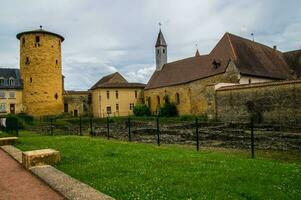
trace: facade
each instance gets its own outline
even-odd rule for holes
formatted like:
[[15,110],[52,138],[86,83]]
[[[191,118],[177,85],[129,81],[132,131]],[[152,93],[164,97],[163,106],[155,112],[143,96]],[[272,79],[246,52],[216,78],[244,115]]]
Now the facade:
[[120,116],[125,116],[132,115],[134,106],[138,103],[142,103],[143,99],[143,89],[145,86],[145,84],[137,83],[130,83],[123,77],[117,72],[112,74],[111,74],[102,78],[91,88],[92,94],[92,101],[93,117]]
[[63,96],[64,98],[64,113],[67,113],[72,116],[85,116],[90,115],[92,110],[91,105],[91,93],[88,91],[65,91]]
[[23,112],[22,99],[22,82],[20,78],[20,71],[17,69],[0,68],[0,115],[13,114]]
[[[150,108],[153,113],[157,113],[167,98],[176,105],[180,115],[188,114],[199,115],[206,115],[210,118],[214,117],[215,104],[213,100],[215,92],[214,86],[218,84],[249,84],[273,81],[286,80],[291,80],[296,79],[296,70],[292,70],[293,67],[287,62],[288,56],[274,48],[269,47],[264,45],[229,33],[226,33],[209,54],[201,56],[197,50],[195,56],[169,63],[165,63],[161,68],[158,63],[164,63],[160,57],[156,56],[157,61],[157,67],[151,78],[147,84],[144,91],[144,96],[146,103]],[[158,49],[158,41],[162,41],[163,35],[160,30],[155,48]],[[292,63],[295,62],[295,57],[290,59]],[[164,39],[164,47],[168,47],[167,46]]]
[[61,44],[64,40],[64,38],[57,34],[43,30],[42,27],[40,29],[36,30],[19,33],[16,37],[20,40],[20,68],[21,78],[23,82],[23,90],[22,95],[24,112],[32,116],[51,115],[61,114],[63,111],[63,87],[61,59]]

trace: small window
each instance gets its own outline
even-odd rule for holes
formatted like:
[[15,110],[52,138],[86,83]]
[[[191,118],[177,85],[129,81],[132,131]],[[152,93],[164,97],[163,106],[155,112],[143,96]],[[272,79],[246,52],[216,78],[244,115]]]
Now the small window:
[[25,64],[28,65],[30,63],[29,58],[30,57],[26,57]]
[[158,56],[160,52],[158,48],[157,53]]
[[54,99],[58,99],[58,94],[56,93],[54,97],[56,98]]
[[1,99],[5,98],[5,92],[4,91],[0,91],[0,97]]
[[157,105],[160,105],[160,96],[157,96]]
[[9,97],[10,99],[14,99],[15,97],[15,92],[11,92],[13,91],[9,92]]
[[251,84],[251,79],[248,79],[248,83]]
[[0,104],[0,112],[3,112],[1,113],[6,112],[6,105],[4,104]]
[[107,92],[107,99],[111,98],[110,97],[110,94],[108,90]]
[[169,100],[169,96],[167,95],[165,95],[163,99],[164,99],[164,102],[165,104],[171,102]]
[[165,49],[163,49],[163,54],[165,54]]
[[67,113],[68,113],[68,104],[66,102],[64,105],[64,112]]
[[180,104],[180,98],[179,93],[176,93],[175,100],[176,104]]
[[107,114],[111,114],[111,107],[109,106],[106,107]]
[[115,94],[116,99],[120,98],[119,97],[118,91],[116,89]]
[[22,45],[25,45],[25,38],[22,38]]
[[15,80],[11,78],[10,80],[9,78],[9,84],[10,86],[14,86],[15,84]]
[[116,111],[119,111],[119,104],[116,104]]
[[32,83],[33,79],[32,81],[32,77],[30,77],[30,83]]
[[37,36],[35,38],[36,43],[39,43],[40,42],[40,38],[41,37]]
[[58,60],[56,60],[56,66],[58,64]]
[[138,92],[139,91],[135,90],[135,97],[137,100],[138,96]]
[[134,106],[134,103],[131,103],[130,106],[130,110],[133,110]]

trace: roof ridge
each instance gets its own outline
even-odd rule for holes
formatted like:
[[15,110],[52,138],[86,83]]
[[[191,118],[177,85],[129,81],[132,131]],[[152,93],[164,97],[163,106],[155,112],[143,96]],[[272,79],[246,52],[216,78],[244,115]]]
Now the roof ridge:
[[237,61],[237,55],[234,48],[230,37],[230,33],[228,32],[224,33],[226,34],[227,38],[228,39],[233,53],[235,61],[236,59]]

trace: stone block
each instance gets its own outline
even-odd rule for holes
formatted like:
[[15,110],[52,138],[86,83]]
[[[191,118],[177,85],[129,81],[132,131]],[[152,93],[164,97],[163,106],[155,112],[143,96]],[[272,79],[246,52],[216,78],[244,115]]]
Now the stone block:
[[53,149],[43,149],[41,150],[27,151],[22,153],[22,163],[25,168],[28,169],[35,166],[48,165],[53,165],[59,162],[60,160],[60,152]]
[[2,137],[4,138],[0,138],[0,146],[7,145],[11,145],[15,143],[18,139],[18,137]]

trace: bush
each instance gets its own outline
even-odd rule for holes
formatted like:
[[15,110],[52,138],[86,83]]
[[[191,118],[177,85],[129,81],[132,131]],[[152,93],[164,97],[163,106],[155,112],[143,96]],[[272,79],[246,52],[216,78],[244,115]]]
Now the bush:
[[20,118],[18,119],[24,122],[26,124],[32,125],[34,120],[35,119],[31,116],[27,114],[23,113],[19,113],[18,115],[17,113],[17,117]]
[[162,108],[160,108],[160,116],[165,117],[173,117],[178,115],[178,112],[175,104],[174,103],[170,103],[168,102],[164,104]]
[[149,107],[144,104],[136,104],[134,107],[133,112],[135,116],[149,116],[151,115],[151,111],[150,111]]
[[8,115],[4,118],[6,118],[6,130],[7,132],[11,132],[16,130],[21,129],[25,126],[24,125],[19,119],[16,115],[9,115],[11,114]]

